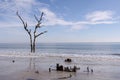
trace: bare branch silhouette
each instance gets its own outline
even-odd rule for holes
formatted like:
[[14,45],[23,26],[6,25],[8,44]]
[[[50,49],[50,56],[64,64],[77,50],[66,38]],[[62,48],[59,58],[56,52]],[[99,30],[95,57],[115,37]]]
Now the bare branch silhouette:
[[22,22],[25,30],[26,30],[30,37],[30,40],[31,52],[35,52],[35,50],[36,38],[41,35],[47,32],[48,31],[41,32],[37,34],[36,33],[38,28],[41,28],[42,25],[41,24],[42,18],[43,20],[43,15],[44,13],[42,11],[40,18],[37,18],[35,14],[34,16],[37,22],[37,24],[35,26],[33,33],[33,40],[32,38],[31,29],[28,29],[28,27],[27,22],[24,22],[24,21],[20,15],[19,14],[17,10],[16,14]]
[[47,32],[48,31],[43,31],[45,32],[42,32],[36,35],[35,37],[37,37]]
[[42,18],[43,20],[43,15],[44,13],[42,11],[40,18],[39,19],[35,16],[37,15],[34,15],[35,19],[36,19],[37,23],[34,30],[34,34],[33,45],[33,52],[35,52],[35,48],[36,38],[41,35],[47,32],[47,31],[42,32],[38,34],[36,34],[38,28],[41,28],[42,25],[41,24]]

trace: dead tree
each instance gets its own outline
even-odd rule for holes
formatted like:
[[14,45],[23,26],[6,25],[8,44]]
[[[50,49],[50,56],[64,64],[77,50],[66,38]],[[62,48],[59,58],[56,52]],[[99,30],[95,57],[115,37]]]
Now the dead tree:
[[36,32],[38,31],[36,30],[42,27],[41,24],[41,23],[43,16],[43,11],[41,14],[40,18],[37,18],[34,14],[35,20],[36,18],[37,23],[34,28],[33,35],[32,37],[32,33],[31,29],[28,29],[27,21],[26,23],[19,14],[17,11],[16,14],[22,22],[23,25],[25,30],[26,30],[29,35],[30,39],[30,42],[31,52],[33,52],[34,54],[35,50],[36,42],[36,38],[43,34],[47,32],[48,31],[44,31],[37,34]]

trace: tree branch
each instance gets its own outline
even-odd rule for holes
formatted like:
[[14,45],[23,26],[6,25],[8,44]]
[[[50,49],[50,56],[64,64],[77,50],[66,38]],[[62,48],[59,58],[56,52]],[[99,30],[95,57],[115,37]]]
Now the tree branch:
[[45,31],[40,33],[36,35],[35,34],[35,38],[47,32],[48,31]]
[[34,16],[37,22],[38,21],[39,21],[37,17],[36,16],[35,14]]
[[20,19],[22,22],[24,26],[26,26],[25,23],[19,14],[17,10],[16,14]]
[[17,10],[16,14],[22,22],[24,26],[24,28],[27,32],[29,34],[30,40],[31,52],[33,52],[33,47],[32,40],[31,29],[26,28],[28,27],[27,22],[24,22],[24,21],[20,15],[19,14]]
[[40,26],[42,19],[44,13],[42,11],[40,18],[38,19],[35,14],[34,16],[35,18],[38,23],[37,23],[36,27],[38,28],[39,27],[40,28],[42,26]]
[[41,32],[40,34],[36,35],[36,33],[37,29],[41,27],[41,24],[40,26],[42,19],[44,13],[42,12],[40,18],[38,19],[35,14],[34,16],[37,22],[37,25],[35,26],[34,33],[34,38],[35,38],[41,35],[42,34],[46,33],[48,31]]
[[41,22],[42,18],[44,13],[42,11],[41,16],[39,22]]
[[16,14],[20,19],[22,22],[24,26],[24,28],[28,33],[31,37],[31,29],[28,29],[27,26],[27,21],[26,24],[20,15],[19,14],[17,10]]

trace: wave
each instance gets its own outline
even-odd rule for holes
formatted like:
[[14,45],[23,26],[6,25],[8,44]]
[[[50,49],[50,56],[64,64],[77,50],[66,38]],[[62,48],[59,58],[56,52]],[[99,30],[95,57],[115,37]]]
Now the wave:
[[[88,55],[74,54],[63,54],[51,53],[53,54],[49,53],[29,53],[23,52],[25,53],[21,53],[17,52],[19,53],[13,52],[15,53],[7,53],[3,54],[5,53],[0,53],[0,57],[12,57],[16,58],[14,57],[21,58],[34,58],[47,57],[57,57],[70,58],[77,58],[81,60],[86,60],[93,61],[97,60],[98,61],[104,61],[106,60],[109,61],[107,60],[112,61],[120,61],[120,57],[119,56],[107,55]],[[117,55],[119,54],[114,54]]]

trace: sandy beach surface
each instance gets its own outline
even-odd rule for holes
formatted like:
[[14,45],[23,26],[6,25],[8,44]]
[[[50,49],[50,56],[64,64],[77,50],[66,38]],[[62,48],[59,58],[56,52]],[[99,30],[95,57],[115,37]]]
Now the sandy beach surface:
[[[95,57],[90,56],[74,57],[69,57],[70,58],[73,60],[71,63],[67,63],[63,61],[67,58],[66,56],[44,56],[38,57],[28,56],[20,57],[18,54],[17,56],[1,55],[0,58],[0,80],[119,80],[120,78],[119,73],[120,75],[120,58],[118,57]],[[71,67],[75,65],[81,68],[76,72],[66,72],[51,70],[53,71],[49,72],[49,67],[53,69],[57,68],[56,67],[56,63],[62,64],[62,65]],[[93,73],[89,72],[90,73],[86,72],[88,65],[91,70],[92,68],[94,72]],[[64,77],[68,77],[71,73],[72,76],[73,77],[64,79]],[[15,62],[12,61],[15,60]],[[38,73],[36,72],[37,70],[38,72]]]

